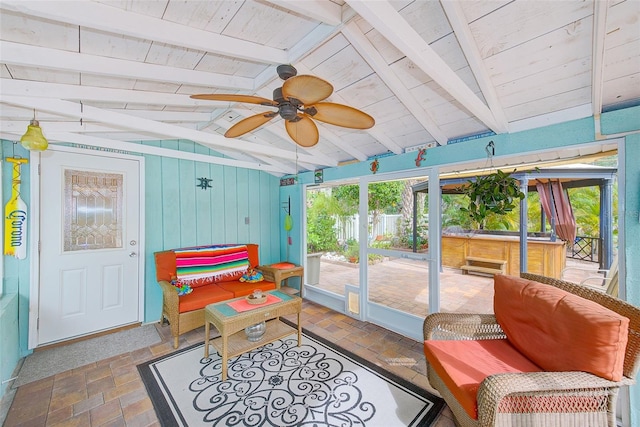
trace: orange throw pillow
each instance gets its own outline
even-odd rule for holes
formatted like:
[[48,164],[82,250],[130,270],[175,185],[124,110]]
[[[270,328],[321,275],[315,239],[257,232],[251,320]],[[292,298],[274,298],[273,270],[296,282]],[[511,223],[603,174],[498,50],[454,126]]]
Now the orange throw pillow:
[[552,286],[520,278],[503,275],[495,275],[494,310],[496,319],[513,345],[537,365],[548,371],[585,371],[609,380],[618,381],[622,378],[625,351],[628,338],[629,319],[596,303]]

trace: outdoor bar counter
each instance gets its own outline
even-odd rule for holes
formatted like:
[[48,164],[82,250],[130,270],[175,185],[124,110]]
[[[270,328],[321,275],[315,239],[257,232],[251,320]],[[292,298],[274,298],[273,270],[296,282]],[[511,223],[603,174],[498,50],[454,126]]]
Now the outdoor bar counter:
[[[467,233],[443,234],[442,239],[442,265],[455,268],[459,268],[466,264],[466,256],[477,257],[506,261],[506,274],[518,276],[520,272],[520,236],[515,236],[488,234],[474,234],[474,232]],[[546,238],[530,237],[528,241],[527,252],[528,272],[560,279],[562,270],[566,265],[566,246],[564,241],[558,239],[554,242]]]

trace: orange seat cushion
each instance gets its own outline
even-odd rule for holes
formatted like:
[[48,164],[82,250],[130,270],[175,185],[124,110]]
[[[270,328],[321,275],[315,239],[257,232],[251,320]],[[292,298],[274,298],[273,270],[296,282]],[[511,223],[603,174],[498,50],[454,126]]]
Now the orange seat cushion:
[[234,298],[234,294],[214,284],[210,284],[210,285],[194,288],[192,292],[188,294],[179,297],[179,312],[182,313],[204,308],[206,305]]
[[263,291],[267,291],[276,289],[276,284],[273,282],[263,280],[263,281],[251,283],[250,282],[230,281],[220,282],[215,285],[233,294],[233,297],[237,297],[244,296],[251,294],[255,289],[260,289]]
[[552,286],[516,277],[495,275],[494,310],[496,319],[515,348],[546,371],[585,371],[609,380],[618,381],[622,378],[625,352],[628,338],[629,319],[596,303]]
[[292,263],[286,262],[279,262],[281,263],[277,263],[270,265],[270,267],[278,269],[288,269],[296,267],[296,265]]
[[543,370],[526,358],[505,339],[499,340],[458,340],[448,341],[428,340],[424,342],[424,353],[429,363],[471,418],[477,419],[477,393],[481,383],[487,377],[494,374],[503,373],[538,372]]

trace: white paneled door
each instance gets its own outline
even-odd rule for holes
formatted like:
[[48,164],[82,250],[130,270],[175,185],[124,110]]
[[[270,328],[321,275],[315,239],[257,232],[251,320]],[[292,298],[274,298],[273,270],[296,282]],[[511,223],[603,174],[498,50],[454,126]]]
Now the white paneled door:
[[41,241],[38,328],[38,345],[64,340],[136,322],[139,320],[139,219],[140,215],[139,196],[139,162],[131,159],[50,150],[43,153],[41,159],[40,213]]

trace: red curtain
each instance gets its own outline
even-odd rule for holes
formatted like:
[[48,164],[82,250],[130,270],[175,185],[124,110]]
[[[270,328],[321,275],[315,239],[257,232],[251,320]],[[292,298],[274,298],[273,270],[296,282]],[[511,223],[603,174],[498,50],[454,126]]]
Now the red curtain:
[[543,209],[550,222],[555,223],[555,228],[557,236],[561,239],[570,243],[575,242],[576,232],[576,224],[568,194],[563,189],[559,180],[557,181],[551,181],[547,184],[537,181],[536,186]]

